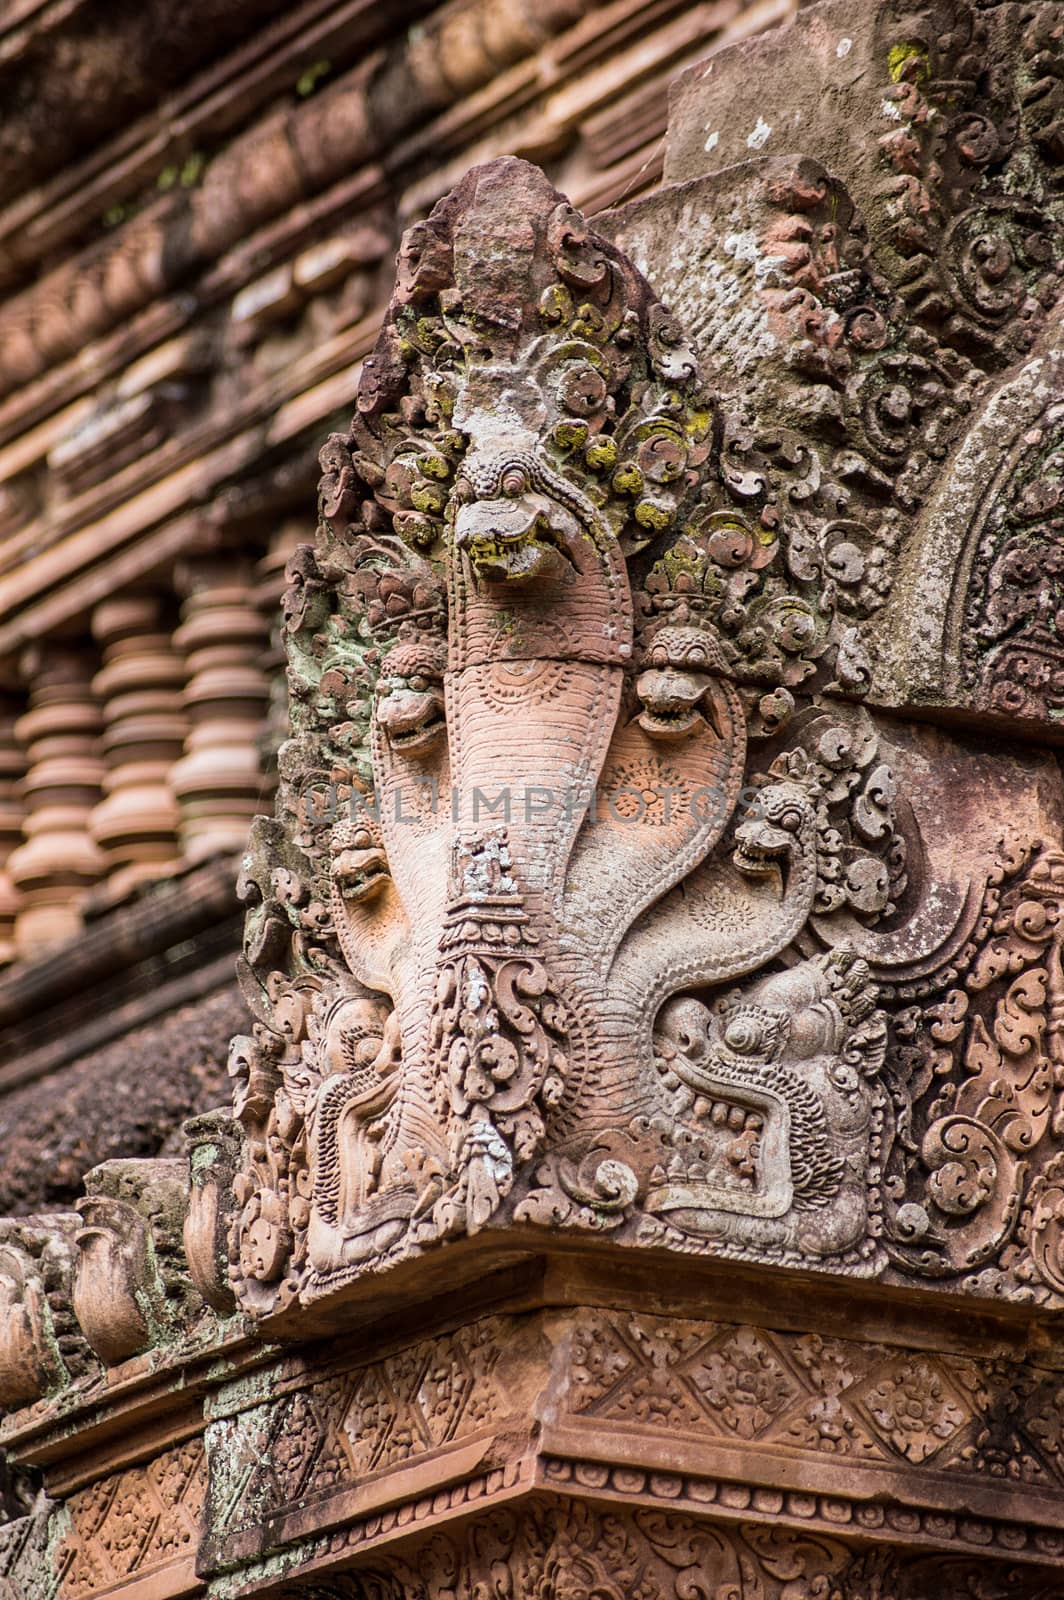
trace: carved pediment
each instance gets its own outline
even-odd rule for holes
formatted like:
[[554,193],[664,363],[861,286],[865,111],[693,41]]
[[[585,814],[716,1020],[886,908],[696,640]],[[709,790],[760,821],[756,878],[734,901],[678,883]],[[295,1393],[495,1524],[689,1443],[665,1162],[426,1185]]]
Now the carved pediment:
[[[877,670],[865,641],[892,588],[892,559],[938,470],[897,453],[895,399],[905,383],[923,398],[907,424],[928,439],[959,425],[971,399],[959,356],[934,350],[907,318],[842,190],[814,164],[774,165],[731,196],[776,231],[783,282],[754,285],[769,328],[807,328],[796,380],[835,395],[837,415],[861,419],[864,447],[825,461],[817,428],[771,418],[764,371],[751,374],[743,402],[708,388],[694,348],[707,330],[671,315],[620,249],[594,233],[534,167],[506,159],[475,170],[404,240],[392,304],[376,351],[364,367],[353,428],[324,448],[319,544],[294,558],[286,609],[293,716],[276,819],[260,823],[243,874],[248,913],[244,986],[259,1021],[231,1058],[245,1153],[234,1180],[229,1272],[239,1304],[262,1315],[328,1297],[350,1281],[484,1231],[533,1245],[542,1228],[648,1247],[846,1273],[964,1277],[999,1259],[1019,1225],[1024,1186],[1055,1147],[1023,1028],[1057,935],[1011,934],[1001,919],[1028,882],[1055,930],[1056,856],[1036,835],[1060,810],[1050,770],[1022,801],[1023,765],[950,744],[936,758],[861,707]],[[984,828],[959,846],[940,815],[949,773],[984,785]],[[814,258],[841,295],[834,319],[814,316],[804,283]],[[703,185],[658,199],[666,207],[705,205]],[[628,229],[642,252],[647,211],[638,207]],[[986,949],[1016,938],[1000,970]],[[1024,836],[995,854],[1009,822]],[[935,1064],[914,1065],[930,1036]]]

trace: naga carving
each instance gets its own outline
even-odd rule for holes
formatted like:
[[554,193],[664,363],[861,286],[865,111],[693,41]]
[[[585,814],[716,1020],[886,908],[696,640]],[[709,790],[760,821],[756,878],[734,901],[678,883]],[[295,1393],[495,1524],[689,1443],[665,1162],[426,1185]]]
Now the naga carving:
[[857,1274],[958,1277],[1002,1259],[1025,1227],[1047,1261],[1056,1252],[1053,1172],[1024,1210],[1036,1080],[1015,1091],[1028,1119],[998,1105],[1002,1083],[950,1058],[936,1100],[906,1054],[912,948],[921,948],[922,994],[934,1005],[995,881],[989,857],[971,856],[978,882],[937,883],[949,860],[931,857],[881,731],[859,699],[869,681],[839,584],[860,539],[843,519],[816,558],[797,565],[778,533],[795,486],[774,467],[752,483],[741,428],[709,391],[684,332],[618,247],[595,236],[535,168],[508,159],[476,170],[403,241],[392,308],[361,381],[353,427],[324,447],[319,544],[293,558],[285,607],[294,736],[282,750],[278,815],[258,823],[242,880],[248,908],[244,988],[258,1020],[230,1057],[244,1153],[234,1181],[228,1272],[240,1306],[260,1314],[309,1301],[450,1239],[489,1229],[605,1230],[618,1242]]
[[[259,1311],[307,1298],[452,1236],[510,1223],[612,1230],[621,1239],[874,1270],[883,1028],[867,966],[842,949],[763,977],[813,916],[844,908],[871,923],[893,909],[905,857],[868,716],[801,691],[827,640],[813,606],[782,584],[771,515],[753,528],[730,493],[724,421],[681,329],[623,254],[593,234],[535,168],[508,160],[477,170],[403,241],[395,295],[377,350],[365,364],[352,431],[325,446],[320,545],[296,555],[286,604],[294,737],[283,753],[279,817],[260,824],[244,877],[249,912],[245,986],[260,1023],[232,1052],[237,1111],[248,1137],[231,1240],[231,1272],[243,1304]],[[763,773],[748,772],[748,739],[772,739]]]

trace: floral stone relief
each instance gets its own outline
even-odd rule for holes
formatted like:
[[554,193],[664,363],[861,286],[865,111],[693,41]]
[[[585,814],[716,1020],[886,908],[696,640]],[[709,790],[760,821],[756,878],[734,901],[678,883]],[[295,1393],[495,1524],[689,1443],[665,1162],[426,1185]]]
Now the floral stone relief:
[[[777,505],[784,566],[794,583],[818,575],[823,604],[853,624],[839,685],[904,714],[936,707],[1059,743],[1064,656],[1060,620],[1060,308],[1064,261],[1060,107],[1064,57],[1058,5],[1044,0],[1026,6],[953,0],[896,0],[856,10],[849,0],[826,0],[802,13],[792,30],[738,48],[726,72],[699,62],[675,84],[665,188],[599,220],[666,296],[707,361],[729,417],[725,442],[754,505],[767,486]],[[749,107],[734,114],[735,73],[758,85]]]
[[[245,866],[245,991],[259,1021],[230,1057],[245,1150],[233,1183],[229,1276],[241,1306],[265,1315],[479,1230],[608,1232],[616,1242],[855,1274],[966,1278],[999,1292],[1052,1297],[1056,1191],[1045,1177],[1036,1219],[1030,1183],[1057,1151],[1055,1045],[1044,998],[1060,980],[1056,918],[1061,872],[1059,779],[1047,759],[982,755],[962,742],[887,725],[859,703],[872,680],[855,623],[880,604],[884,568],[844,501],[797,558],[791,507],[834,493],[799,440],[755,441],[707,384],[689,336],[618,247],[595,235],[535,167],[508,158],[475,170],[405,238],[386,327],[363,372],[352,429],[324,447],[319,543],[293,558],[285,610],[294,735],[283,750],[277,817],[259,822]],[[979,835],[943,822],[949,783],[983,786]]]

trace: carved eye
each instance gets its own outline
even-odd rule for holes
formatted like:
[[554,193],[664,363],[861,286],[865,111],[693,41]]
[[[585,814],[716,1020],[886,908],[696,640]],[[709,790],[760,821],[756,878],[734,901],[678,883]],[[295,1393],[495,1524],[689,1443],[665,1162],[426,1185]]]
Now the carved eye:
[[428,686],[428,681],[420,674],[412,677],[408,680],[410,690],[417,693],[427,692]]
[[522,469],[514,467],[509,469],[503,474],[501,487],[504,495],[509,498],[516,498],[525,493],[528,487],[528,476]]
[[802,812],[796,807],[791,807],[782,812],[778,820],[778,825],[787,832],[797,833],[801,827],[802,819]]
[[747,1016],[738,1016],[727,1024],[724,1034],[724,1044],[738,1054],[754,1054],[763,1048],[765,1032],[763,1024],[753,1017]]

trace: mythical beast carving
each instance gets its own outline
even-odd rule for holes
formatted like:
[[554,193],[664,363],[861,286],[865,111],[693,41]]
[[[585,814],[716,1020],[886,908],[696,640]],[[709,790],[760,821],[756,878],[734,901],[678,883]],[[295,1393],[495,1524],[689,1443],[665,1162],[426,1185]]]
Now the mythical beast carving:
[[[283,750],[279,817],[260,824],[247,865],[247,992],[261,1023],[233,1048],[237,1111],[249,1134],[233,1236],[233,1275],[243,1304],[259,1311],[321,1294],[448,1237],[511,1223],[614,1229],[617,1237],[869,1271],[876,1265],[874,1128],[883,1118],[875,989],[866,966],[839,949],[732,991],[788,951],[810,917],[842,907],[867,923],[892,910],[904,856],[868,716],[840,705],[833,715],[790,693],[827,658],[824,619],[780,576],[770,504],[755,529],[733,507],[720,447],[722,423],[683,333],[622,253],[596,237],[534,167],[507,159],[476,170],[403,241],[395,295],[375,354],[365,364],[352,431],[325,446],[320,546],[296,555],[286,604],[294,737]],[[697,1059],[678,1040],[688,1014],[723,1018]],[[746,785],[748,734],[771,743],[763,776]],[[738,1043],[752,1016],[768,1018],[758,1045]],[[738,1158],[739,1181],[712,1175]]]

